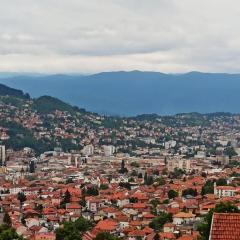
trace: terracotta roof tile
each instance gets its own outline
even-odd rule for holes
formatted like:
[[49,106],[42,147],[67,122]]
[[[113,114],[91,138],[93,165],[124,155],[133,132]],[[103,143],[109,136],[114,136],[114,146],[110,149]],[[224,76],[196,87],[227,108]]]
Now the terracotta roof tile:
[[240,239],[240,214],[238,213],[214,213],[213,217],[213,221],[211,233],[211,240],[236,240]]

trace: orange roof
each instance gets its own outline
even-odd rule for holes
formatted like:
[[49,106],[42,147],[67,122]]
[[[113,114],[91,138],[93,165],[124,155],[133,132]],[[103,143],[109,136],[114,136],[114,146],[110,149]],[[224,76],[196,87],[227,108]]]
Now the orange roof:
[[212,229],[210,235],[211,233],[211,240],[238,240],[240,235],[240,213],[214,213],[213,218]]
[[232,186],[217,186],[216,189],[221,190],[236,190],[236,188]]
[[173,233],[169,232],[163,232],[165,233],[160,233],[160,239],[170,239],[168,240],[172,239],[176,239],[175,235]]
[[145,213],[147,214],[143,215],[143,218],[147,218],[150,219],[155,218],[155,215],[154,215],[150,213]]
[[145,232],[143,230],[139,230],[137,229],[133,231],[128,234],[129,236],[136,237],[141,236],[139,237],[144,237],[145,236]]
[[68,209],[81,209],[81,205],[77,203],[72,203],[70,204],[69,204],[65,207]]
[[176,225],[172,223],[166,223],[165,222],[164,227],[175,227]]
[[99,221],[97,225],[96,224],[96,229],[98,229],[102,231],[111,231],[116,229],[118,224],[116,221],[110,219],[107,219]]
[[135,208],[139,209],[142,208],[146,208],[146,204],[142,203],[134,203],[132,207]]
[[137,220],[134,220],[130,222],[130,225],[133,226],[141,226],[142,224],[142,222]]
[[180,240],[192,240],[196,239],[192,236],[188,235],[184,235],[179,238],[177,239]]
[[191,213],[180,212],[176,214],[175,213],[174,217],[179,218],[191,218],[195,217],[195,215]]
[[147,234],[149,234],[153,232],[155,231],[151,228],[147,226],[142,230]]

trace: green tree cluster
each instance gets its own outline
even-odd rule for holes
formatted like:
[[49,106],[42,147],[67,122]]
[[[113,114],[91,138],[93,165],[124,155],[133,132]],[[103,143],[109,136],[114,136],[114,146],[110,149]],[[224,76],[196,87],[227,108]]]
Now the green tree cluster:
[[14,229],[9,226],[5,224],[1,225],[0,226],[0,239],[3,240],[23,240],[23,238],[16,233],[15,229]]
[[66,222],[62,225],[64,226],[59,228],[56,230],[56,240],[82,240],[82,236],[86,231],[90,230],[93,226],[92,222],[83,218],[84,217],[81,217],[74,222]]
[[169,199],[173,199],[179,196],[178,195],[178,194],[175,190],[171,189],[168,191],[168,197]]
[[224,186],[228,185],[227,182],[228,181],[224,178],[220,178],[216,181],[216,185],[219,186]]
[[148,225],[152,228],[157,231],[161,230],[162,229],[164,224],[168,222],[172,222],[172,214],[170,213],[161,212],[159,216],[153,219],[153,221]]
[[97,234],[96,238],[93,240],[120,240],[120,238],[116,237],[111,234],[107,232],[103,232],[98,234]]
[[144,179],[144,184],[147,185],[152,185],[154,181],[152,176],[148,176],[147,172],[145,172]]
[[182,196],[192,195],[190,196],[197,196],[197,190],[195,189],[189,188],[184,190],[183,189]]
[[202,188],[201,193],[202,196],[208,194],[213,194],[214,192],[214,182],[209,180],[208,179]]

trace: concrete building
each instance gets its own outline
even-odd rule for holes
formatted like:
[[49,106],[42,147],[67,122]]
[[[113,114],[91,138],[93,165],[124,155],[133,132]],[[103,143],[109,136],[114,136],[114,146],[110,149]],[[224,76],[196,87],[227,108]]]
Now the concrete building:
[[115,147],[111,145],[108,146],[104,145],[103,147],[104,155],[107,156],[112,156],[115,152]]
[[87,156],[90,156],[94,154],[94,149],[93,145],[88,145],[84,146],[84,148],[82,149],[82,153]]
[[231,197],[235,195],[237,190],[236,189],[235,187],[231,186],[216,186],[216,183],[214,183],[214,194],[220,198],[225,197]]
[[188,172],[189,171],[191,171],[191,160],[189,159],[183,159],[175,158],[173,159],[168,159],[167,162],[167,167],[168,171],[173,172],[175,168],[178,168],[184,170]]
[[165,149],[175,148],[174,147],[176,146],[177,142],[173,140],[169,140],[171,141],[168,141],[164,143]]

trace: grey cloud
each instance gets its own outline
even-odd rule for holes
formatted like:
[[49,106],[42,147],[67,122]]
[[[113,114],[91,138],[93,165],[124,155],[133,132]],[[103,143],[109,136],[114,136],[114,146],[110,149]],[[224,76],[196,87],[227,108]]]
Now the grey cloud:
[[240,50],[238,24],[240,17],[240,4],[238,0],[147,0],[43,0],[39,1],[33,0],[14,0],[8,1],[0,0],[1,7],[0,12],[0,71],[48,71],[56,72],[67,71],[92,72],[124,69],[129,70],[133,69],[175,72],[196,70],[207,71],[240,71],[240,60],[238,56]]

